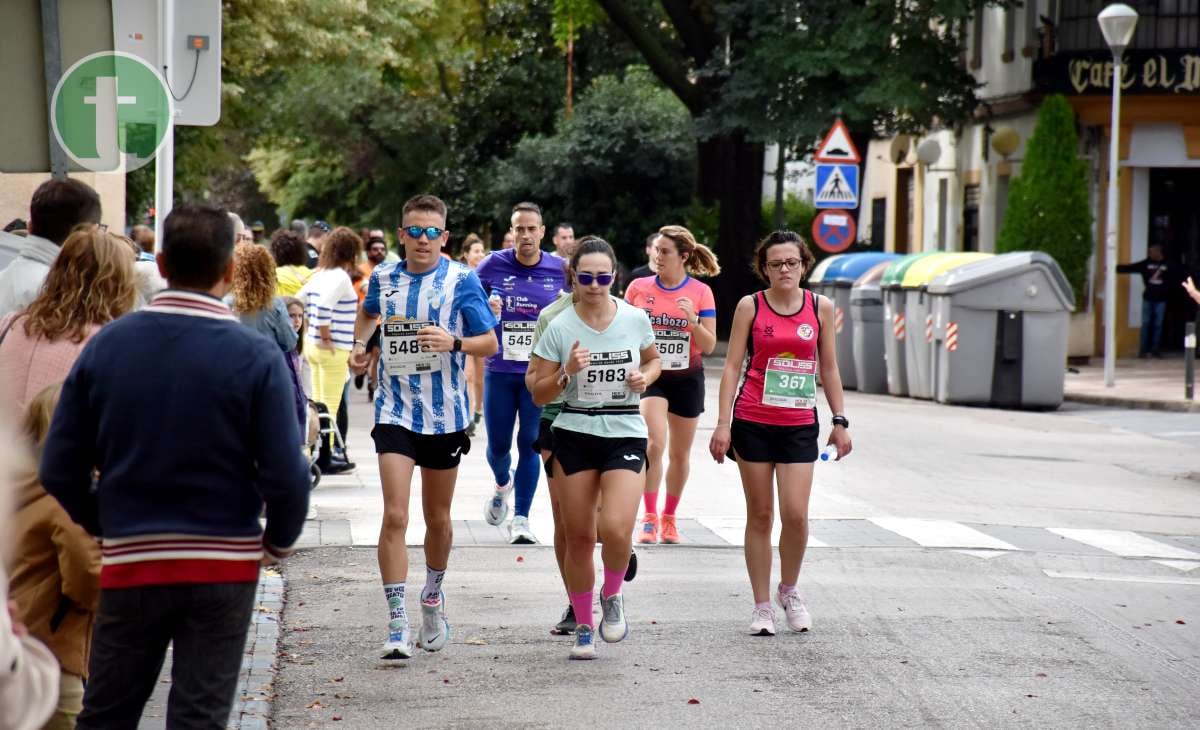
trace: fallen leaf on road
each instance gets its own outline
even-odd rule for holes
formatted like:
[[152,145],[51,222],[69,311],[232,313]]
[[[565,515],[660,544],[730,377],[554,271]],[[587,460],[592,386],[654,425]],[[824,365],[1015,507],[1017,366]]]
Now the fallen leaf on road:
[[450,680],[447,678],[443,678],[443,680],[442,680],[444,684],[450,684]]
[[1178,620],[1176,620],[1175,623],[1179,625],[1186,625],[1184,620],[1180,619]]
[[470,638],[463,643],[470,645],[487,645],[487,641],[477,638]]
[[307,705],[307,709],[320,709],[324,706],[317,700]]
[[519,555],[516,558],[516,562],[523,562],[524,560],[523,556]]
[[692,698],[687,701],[687,704],[692,705],[696,705],[700,704],[700,700],[695,698]]
[[1038,697],[1037,695],[1033,694],[1026,694],[1025,696],[1028,698],[1034,698]]
[[344,680],[344,676],[341,676],[333,678],[332,679],[331,681],[336,682],[341,682]]
[[1048,677],[1048,674],[1043,672],[1039,672],[1035,674],[1035,677],[1043,678]]
[[343,717],[335,715],[330,718],[334,721],[341,721]]

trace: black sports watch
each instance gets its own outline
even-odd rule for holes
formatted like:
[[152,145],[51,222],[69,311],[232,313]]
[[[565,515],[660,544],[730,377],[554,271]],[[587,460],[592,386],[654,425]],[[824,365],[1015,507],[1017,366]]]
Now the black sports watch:
[[831,422],[833,426],[841,426],[844,428],[848,429],[850,425],[848,419],[844,415],[840,414],[835,414],[832,418]]
[[457,352],[461,352],[463,343],[461,338],[455,336],[453,339],[453,344],[452,351]]

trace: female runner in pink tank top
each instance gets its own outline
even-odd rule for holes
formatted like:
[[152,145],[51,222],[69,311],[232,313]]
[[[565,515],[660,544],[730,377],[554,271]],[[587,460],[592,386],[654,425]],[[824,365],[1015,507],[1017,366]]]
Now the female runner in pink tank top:
[[771,607],[769,585],[772,571],[773,483],[777,481],[782,525],[780,542],[781,578],[776,595],[792,631],[808,631],[812,619],[796,587],[808,539],[808,509],[819,433],[815,377],[819,373],[826,400],[835,417],[828,443],[836,446],[839,459],[852,451],[847,421],[842,412],[843,394],[836,356],[832,301],[800,287],[815,260],[803,239],[792,231],[775,231],[760,243],[755,254],[755,270],[770,287],[740,300],[734,316],[719,397],[718,422],[710,443],[711,454],[721,464],[728,453],[738,464],[747,503],[747,520],[744,551],[755,602],[750,631],[754,635],[770,636],[775,634],[775,613]]

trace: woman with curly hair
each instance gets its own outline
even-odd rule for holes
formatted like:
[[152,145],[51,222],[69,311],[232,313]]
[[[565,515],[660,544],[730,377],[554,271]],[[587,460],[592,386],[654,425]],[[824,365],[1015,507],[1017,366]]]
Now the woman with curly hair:
[[242,242],[236,245],[234,256],[234,275],[231,292],[226,298],[234,312],[244,324],[277,343],[283,352],[290,352],[296,347],[297,336],[291,325],[286,305],[282,297],[276,296],[277,284],[274,260],[264,248],[255,244]]
[[77,227],[65,240],[38,296],[25,308],[0,319],[0,389],[6,389],[11,397],[3,406],[13,423],[19,418],[29,401],[47,386],[64,380],[82,349],[101,326],[132,310],[136,300],[133,245],[126,237],[103,231],[91,224]]

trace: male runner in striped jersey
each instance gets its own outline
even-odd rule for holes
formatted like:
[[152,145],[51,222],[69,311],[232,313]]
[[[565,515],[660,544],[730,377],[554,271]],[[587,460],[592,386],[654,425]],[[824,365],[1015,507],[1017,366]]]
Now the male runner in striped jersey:
[[406,255],[403,262],[379,264],[372,272],[366,296],[356,322],[352,366],[361,373],[368,363],[364,342],[374,329],[377,316],[382,318],[382,344],[372,437],[376,443],[384,500],[384,513],[378,548],[380,569],[389,608],[389,635],[383,650],[383,659],[403,659],[412,656],[405,602],[408,562],[405,534],[408,522],[410,488],[414,467],[421,467],[422,499],[426,526],[425,551],[427,574],[421,597],[422,619],[418,645],[430,652],[442,649],[448,640],[449,626],[445,618],[442,583],[452,544],[450,509],[460,458],[471,449],[466,430],[472,418],[465,367],[467,355],[487,357],[497,351],[496,322],[479,279],[468,267],[440,256],[447,239],[445,203],[431,195],[419,195],[404,203],[400,236]]

